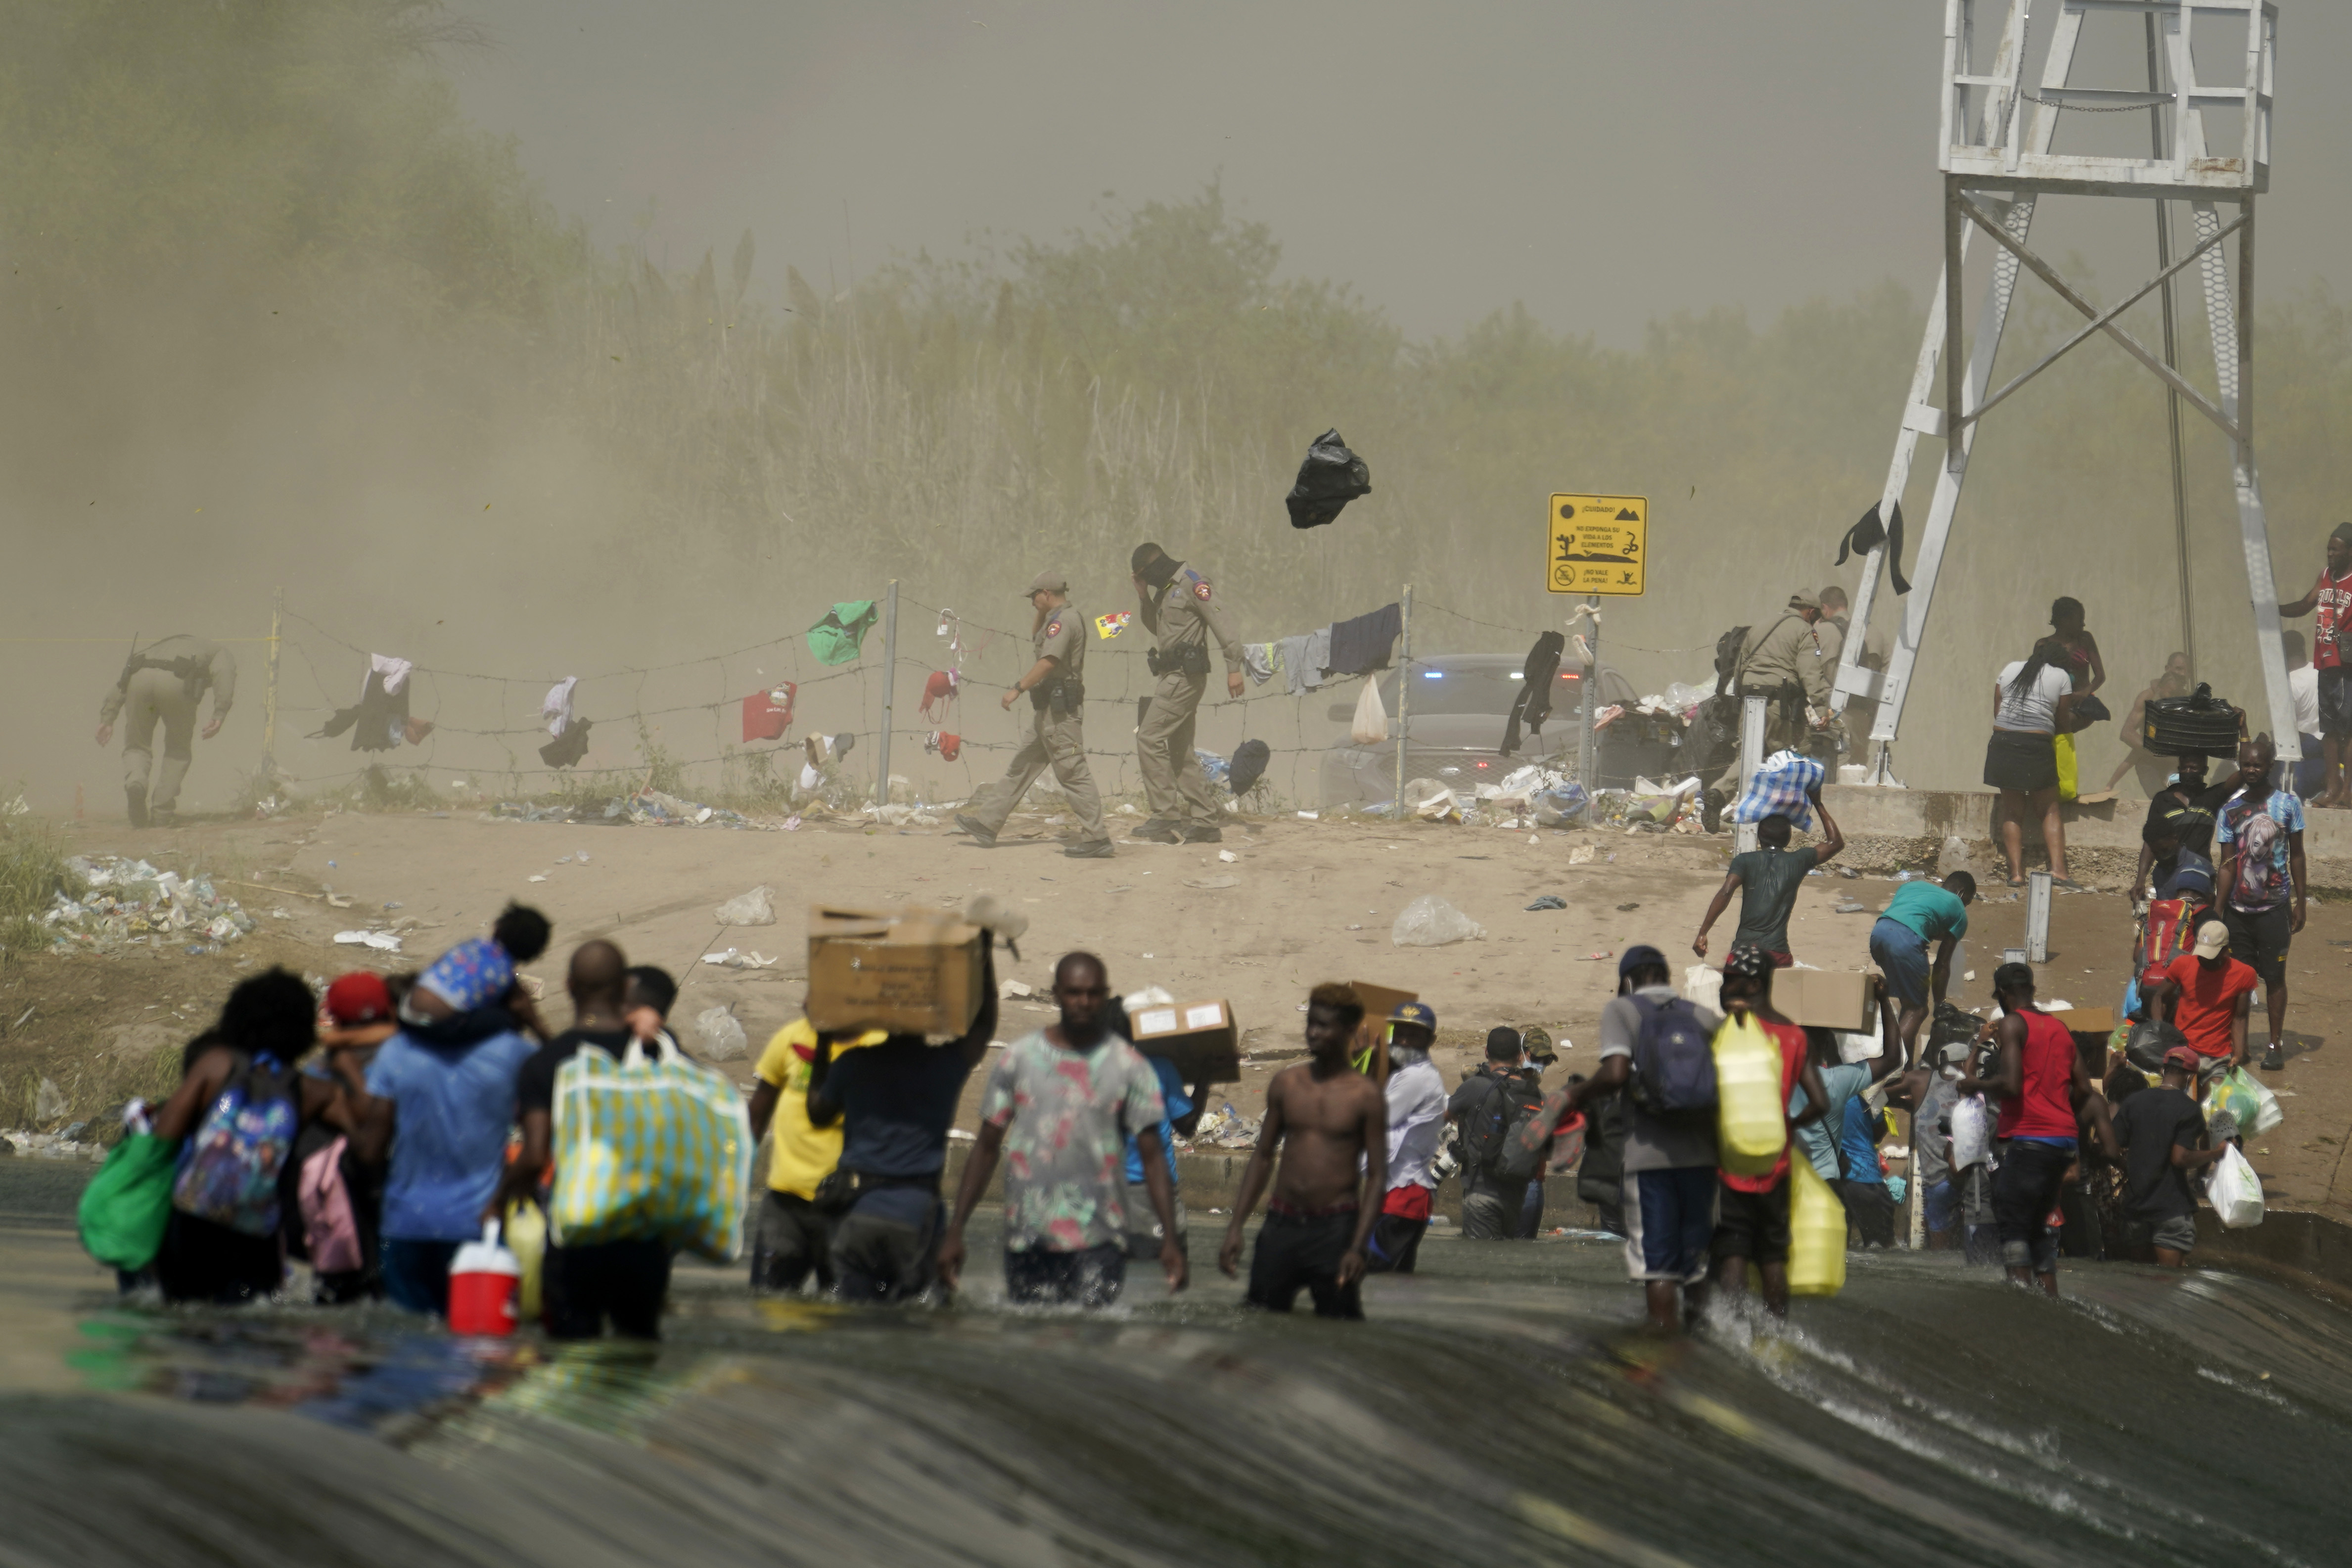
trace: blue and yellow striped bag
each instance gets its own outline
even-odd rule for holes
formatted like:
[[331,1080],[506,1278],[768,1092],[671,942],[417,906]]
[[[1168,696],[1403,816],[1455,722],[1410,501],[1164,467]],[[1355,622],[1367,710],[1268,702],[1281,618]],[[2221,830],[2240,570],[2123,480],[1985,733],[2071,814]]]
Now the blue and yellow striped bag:
[[553,1099],[551,1142],[556,1168],[549,1213],[551,1240],[565,1247],[653,1237],[714,1261],[730,1261],[740,1256],[752,1148],[743,1100],[732,1084],[719,1074],[691,1062],[665,1038],[664,1060],[650,1060],[634,1039],[620,1060],[584,1044],[558,1068]]

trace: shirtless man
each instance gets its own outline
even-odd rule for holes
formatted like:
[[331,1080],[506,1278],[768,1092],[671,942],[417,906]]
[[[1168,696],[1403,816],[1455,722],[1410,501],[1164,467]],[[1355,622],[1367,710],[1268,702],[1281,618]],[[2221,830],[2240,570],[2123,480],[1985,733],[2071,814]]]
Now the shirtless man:
[[1274,1192],[1253,1255],[1248,1305],[1287,1313],[1302,1287],[1311,1294],[1318,1317],[1361,1319],[1359,1289],[1367,1268],[1367,1240],[1387,1186],[1386,1102],[1380,1086],[1349,1068],[1348,1049],[1364,1011],[1357,994],[1346,984],[1324,984],[1311,992],[1305,1033],[1310,1061],[1284,1069],[1269,1083],[1261,1135],[1244,1173],[1240,1194],[1220,1253],[1220,1267],[1228,1277],[1236,1277],[1244,1222],[1265,1190],[1276,1145],[1283,1150]]

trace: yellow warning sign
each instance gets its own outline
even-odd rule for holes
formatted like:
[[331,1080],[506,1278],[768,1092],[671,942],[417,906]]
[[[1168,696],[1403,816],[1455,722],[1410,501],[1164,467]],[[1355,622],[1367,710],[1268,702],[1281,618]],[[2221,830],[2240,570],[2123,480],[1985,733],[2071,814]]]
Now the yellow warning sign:
[[1641,595],[1644,591],[1648,502],[1643,497],[1555,494],[1551,497],[1547,519],[1545,572],[1548,591],[1559,594]]

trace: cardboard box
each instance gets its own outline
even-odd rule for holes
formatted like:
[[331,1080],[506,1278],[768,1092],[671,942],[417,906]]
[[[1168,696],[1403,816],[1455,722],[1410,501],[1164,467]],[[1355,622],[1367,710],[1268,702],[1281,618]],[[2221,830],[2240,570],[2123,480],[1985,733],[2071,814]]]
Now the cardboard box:
[[1799,1025],[1857,1034],[1877,1034],[1877,977],[1867,972],[1781,969],[1773,973],[1770,1001],[1777,1010]]
[[882,1029],[950,1039],[968,1032],[983,1002],[983,929],[935,910],[908,910],[896,914],[814,906],[808,919],[808,1017],[817,1030]]
[[1145,1055],[1171,1059],[1187,1085],[1239,1082],[1239,1032],[1228,1002],[1213,1000],[1145,1006],[1129,1012],[1129,1021],[1136,1046]]
[[2078,1007],[2050,1014],[2071,1032],[2080,1034],[2095,1034],[2104,1038],[2112,1034],[2118,1021],[2113,1007]]
[[1366,1008],[1350,1057],[1362,1059],[1369,1051],[1370,1063],[1369,1076],[1384,1086],[1388,1074],[1388,1024],[1391,1013],[1400,1005],[1419,1000],[1417,993],[1360,981],[1349,982]]

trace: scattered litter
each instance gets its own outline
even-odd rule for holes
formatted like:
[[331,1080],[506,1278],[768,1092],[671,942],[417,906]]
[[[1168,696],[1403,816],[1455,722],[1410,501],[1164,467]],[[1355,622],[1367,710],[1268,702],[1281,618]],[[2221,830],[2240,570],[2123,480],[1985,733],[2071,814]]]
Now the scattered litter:
[[777,921],[771,896],[772,890],[768,885],[761,885],[716,907],[716,919],[720,925],[743,927],[772,925]]
[[1850,899],[1843,900],[1833,907],[1833,912],[1841,914],[1863,913],[1869,912],[1868,906],[1862,902]]
[[740,952],[732,947],[719,952],[703,953],[701,963],[735,969],[762,969],[772,967],[778,962],[777,958],[760,955],[754,951]]
[[1014,980],[1007,979],[1000,982],[1000,999],[1026,999],[1036,994],[1034,989],[1026,984]]
[[546,883],[550,879],[544,875],[535,874],[529,877],[527,880],[532,883]]
[[1241,1115],[1228,1100],[1218,1110],[1209,1111],[1201,1120],[1192,1137],[1193,1144],[1232,1149],[1251,1148],[1257,1142],[1262,1118]]
[[1572,866],[1591,864],[1595,858],[1596,847],[1586,843],[1572,849],[1569,858],[1569,864]]
[[739,1058],[748,1054],[748,1039],[742,1026],[725,1005],[715,1005],[698,1015],[696,1026],[700,1056],[709,1061],[722,1061]]
[[1528,911],[1563,910],[1569,907],[1564,900],[1556,895],[1546,894],[1538,898],[1535,901],[1525,907]]
[[1860,869],[1848,866],[1841,866],[1834,868],[1834,872],[1837,877],[1846,879],[1860,879],[1864,874]]
[[1639,909],[1642,905],[1637,901],[1631,901],[1615,905],[1616,912],[1629,912]]
[[803,818],[797,814],[786,819],[783,825],[784,831],[798,831],[803,825]]
[[1229,850],[1220,850],[1218,857],[1219,861],[1225,863],[1236,863],[1239,858],[1238,855]]
[[1431,947],[1485,938],[1486,929],[1435,894],[1424,894],[1410,901],[1392,924],[1391,940],[1394,944]]
[[236,900],[217,892],[208,873],[184,878],[177,872],[161,871],[144,860],[99,856],[72,858],[67,864],[81,889],[79,896],[59,889],[41,919],[51,931],[53,951],[68,951],[77,946],[104,948],[126,942],[159,943],[166,937],[204,938],[215,944],[228,943],[253,931],[256,923]]
[[52,1079],[44,1077],[39,1080],[35,1098],[35,1120],[40,1123],[60,1120],[67,1114],[68,1107],[63,1092]]
[[573,857],[568,854],[559,858],[555,863],[560,865],[572,863]]
[[[334,893],[331,887],[323,892],[324,900],[332,908],[347,909],[354,907],[356,900],[352,898]],[[546,878],[541,877],[532,879],[545,881]]]
[[1319,820],[1319,812],[1308,810],[1300,810],[1296,814],[1298,818],[1307,820]]
[[586,864],[591,861],[592,857],[587,852],[577,852],[573,858],[578,863]]
[[1239,885],[1239,878],[1228,875],[1199,879],[1184,879],[1184,886],[1205,890],[1212,890],[1234,888]]
[[1580,962],[1600,962],[1612,959],[1615,955],[1612,951],[1600,951],[1587,954]]
[[341,945],[363,945],[374,950],[395,954],[402,952],[401,939],[391,932],[362,930],[352,930],[336,932],[333,941]]

